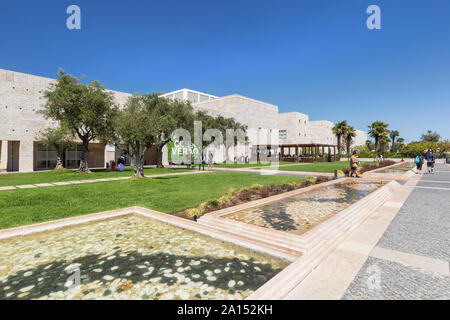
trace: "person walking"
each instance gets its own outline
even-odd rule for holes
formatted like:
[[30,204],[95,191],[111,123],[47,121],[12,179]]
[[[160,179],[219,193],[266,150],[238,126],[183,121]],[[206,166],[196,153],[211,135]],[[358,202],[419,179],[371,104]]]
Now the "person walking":
[[434,174],[435,159],[435,155],[433,153],[431,149],[429,149],[428,154],[427,152],[425,159],[426,157],[428,171],[429,173]]
[[424,161],[423,158],[422,154],[418,154],[420,155],[417,155],[415,161],[414,161],[416,165],[416,174],[417,174],[422,171],[423,161]]
[[351,172],[350,173],[350,177],[353,177],[353,174],[356,174],[356,178],[360,178],[359,173],[359,165],[358,150],[354,150],[350,160],[350,168]]
[[187,169],[191,169],[191,154],[189,150],[187,152],[186,159],[187,165]]
[[208,169],[212,169],[213,167],[213,160],[214,156],[211,150],[208,153]]
[[201,158],[201,162],[199,162],[199,172],[202,169],[204,172],[205,162],[205,158],[204,160],[205,154],[204,156],[204,151],[201,151],[201,156],[200,154]]

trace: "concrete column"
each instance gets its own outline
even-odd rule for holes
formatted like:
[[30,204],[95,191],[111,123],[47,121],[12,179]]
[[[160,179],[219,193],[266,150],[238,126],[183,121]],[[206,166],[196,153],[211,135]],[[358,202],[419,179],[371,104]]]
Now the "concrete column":
[[0,171],[7,171],[8,157],[8,141],[6,140],[2,140],[4,141],[0,141],[1,145],[0,158]]
[[34,145],[33,141],[20,141],[19,162],[19,172],[30,172],[34,171]]

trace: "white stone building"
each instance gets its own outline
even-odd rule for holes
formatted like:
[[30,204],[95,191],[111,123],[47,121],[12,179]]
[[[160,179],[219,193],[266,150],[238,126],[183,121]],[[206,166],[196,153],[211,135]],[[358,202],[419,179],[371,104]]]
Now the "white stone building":
[[[39,145],[35,140],[40,131],[54,124],[38,113],[44,104],[43,93],[55,79],[47,78],[0,69],[0,171],[17,171],[26,172],[39,170],[52,169],[56,162],[56,153],[45,146]],[[161,96],[173,99],[187,100],[191,102],[195,110],[203,110],[214,116],[219,115],[226,117],[231,117],[245,126],[250,138],[250,146],[237,150],[237,156],[249,150],[254,154],[256,150],[255,146],[286,144],[306,144],[311,143],[329,145],[335,145],[335,138],[331,131],[333,123],[329,121],[309,121],[308,115],[297,112],[279,113],[278,106],[246,97],[236,94],[220,97],[188,89],[181,89]],[[106,163],[118,157],[118,151],[113,148],[104,146],[98,143],[90,143],[89,166],[94,167],[104,167]],[[79,146],[66,152],[64,165],[69,168],[76,168],[79,164]],[[112,90],[117,104],[123,105],[131,94]],[[358,130],[358,134],[353,145],[363,144],[367,138],[367,133]],[[157,157],[156,151],[149,153],[146,164],[155,164]],[[215,155],[215,161],[220,162],[224,160],[222,150]],[[272,154],[277,154],[280,150],[272,149]],[[264,148],[260,148],[262,154],[268,151]],[[167,153],[163,157],[167,162]],[[267,135],[272,138],[267,141]]]

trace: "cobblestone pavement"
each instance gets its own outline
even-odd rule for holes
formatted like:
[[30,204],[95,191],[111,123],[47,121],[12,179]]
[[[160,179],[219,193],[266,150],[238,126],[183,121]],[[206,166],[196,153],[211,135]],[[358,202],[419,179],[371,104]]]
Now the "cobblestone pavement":
[[[415,259],[422,260],[432,258],[442,264],[448,264],[450,260],[450,165],[437,164],[435,174],[425,173],[418,184],[391,223],[377,244],[377,247],[393,250],[397,252],[415,255]],[[450,299],[450,280],[449,273],[443,274],[438,274],[424,268],[414,267],[391,261],[387,255],[385,259],[369,257],[341,299]]]

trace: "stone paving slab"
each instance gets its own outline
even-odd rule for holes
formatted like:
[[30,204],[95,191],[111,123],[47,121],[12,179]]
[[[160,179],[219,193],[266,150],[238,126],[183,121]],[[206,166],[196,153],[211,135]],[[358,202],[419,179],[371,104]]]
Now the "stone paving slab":
[[37,187],[34,185],[20,185],[16,186],[16,188],[20,189],[24,189],[35,188]]
[[54,186],[54,184],[48,183],[42,183],[38,184],[35,184],[35,186],[40,187],[49,187]]
[[448,261],[450,260],[450,249],[449,228],[448,223],[450,215],[449,197],[450,195],[449,191],[430,189],[421,189],[415,188],[411,195],[392,222],[380,240],[378,246],[385,248],[401,251]]
[[[342,298],[346,300],[376,300],[385,299],[396,300],[405,299],[409,300],[426,299],[442,299],[446,300],[450,299],[450,277],[440,275],[417,268],[407,267],[398,263],[372,257],[369,257],[352,283]],[[379,286],[377,286],[377,279],[379,279]],[[370,281],[375,280],[375,282]]]
[[[26,189],[40,187],[63,186],[77,184],[104,182],[124,180],[132,179],[132,176],[127,176],[125,177],[104,178],[96,179],[83,180],[65,181],[48,183],[30,184],[26,185],[10,186],[0,187],[0,191],[9,190],[22,189]],[[146,178],[157,178],[169,176],[173,176],[194,174],[207,173],[213,171],[192,171],[190,172],[170,173],[151,175],[145,175]]]
[[425,181],[419,181],[417,185],[417,186],[428,187],[432,187],[439,188],[443,190],[445,189],[449,189],[450,191],[450,182],[448,183],[442,181],[428,182],[430,181],[423,182]]
[[4,187],[0,187],[0,191],[9,190],[13,190],[17,188],[13,186],[6,186]]

